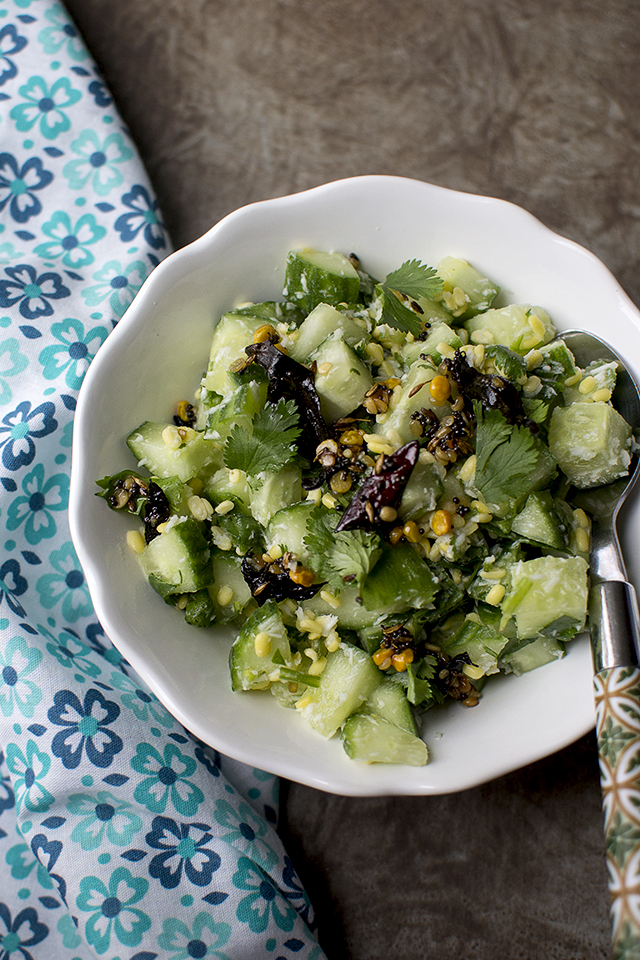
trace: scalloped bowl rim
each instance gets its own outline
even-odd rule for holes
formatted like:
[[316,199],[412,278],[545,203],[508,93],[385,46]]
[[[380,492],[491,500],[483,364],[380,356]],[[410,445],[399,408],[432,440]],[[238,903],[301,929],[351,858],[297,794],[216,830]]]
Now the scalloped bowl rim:
[[[588,250],[550,230],[528,212],[507,201],[465,193],[406,178],[374,175],[334,181],[299,193],[249,204],[228,215],[192,244],[170,255],[153,271],[92,362],[80,392],[75,416],[69,513],[72,537],[98,617],[110,639],[168,710],[197,737],[235,759],[325,791],[354,796],[441,794],[470,788],[517,769],[568,745],[594,727],[589,638],[577,637],[565,658],[520,678],[498,678],[474,711],[451,705],[425,714],[423,732],[432,756],[429,764],[421,768],[361,764],[347,759],[338,740],[324,741],[293,712],[281,708],[266,694],[231,694],[226,661],[230,632],[186,627],[175,610],[165,607],[146,584],[125,544],[126,519],[114,517],[93,494],[97,477],[132,465],[122,439],[142,420],[167,418],[178,395],[163,395],[164,384],[177,377],[179,389],[195,389],[207,358],[213,324],[222,312],[241,301],[279,297],[286,250],[299,246],[356,250],[366,268],[381,275],[413,256],[431,263],[448,254],[467,258],[503,286],[508,301],[535,302],[547,309],[560,330],[579,326],[609,341],[622,354],[637,377],[640,370],[640,314],[607,268]],[[630,532],[638,527],[638,507],[632,502],[621,534],[632,580],[639,581],[640,553]],[[422,236],[429,216],[438,222],[433,237]]]

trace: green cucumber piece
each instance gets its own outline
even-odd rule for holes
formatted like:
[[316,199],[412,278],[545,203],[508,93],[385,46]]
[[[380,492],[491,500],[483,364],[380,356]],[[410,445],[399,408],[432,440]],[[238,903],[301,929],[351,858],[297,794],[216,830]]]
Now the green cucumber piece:
[[556,333],[548,315],[542,308],[536,306],[513,304],[501,308],[493,309],[470,319],[464,325],[473,342],[475,333],[487,334],[490,338],[487,342],[503,345],[517,353],[522,355],[552,340]]
[[224,466],[204,479],[204,493],[215,506],[229,499],[244,512],[249,512],[252,494],[245,471],[237,471],[233,474],[234,480],[231,479],[231,471]]
[[382,680],[383,674],[364,651],[348,644],[342,644],[337,650],[328,655],[326,667],[321,675],[320,685],[297,703],[296,708],[305,721],[326,738],[333,736],[351,714],[360,708]]
[[511,586],[501,605],[503,615],[515,617],[517,634],[520,639],[534,638],[540,634],[553,635],[557,626],[558,632],[564,631],[569,623],[574,624],[574,633],[583,628],[586,622],[588,589],[587,580],[588,565],[582,557],[564,557],[545,556],[515,563],[511,569]]
[[[234,691],[244,690],[267,689],[272,681],[270,678],[278,671],[278,663],[290,663],[291,652],[287,630],[283,623],[279,609],[275,601],[269,600],[246,620],[237,638],[232,645],[229,658],[232,687]],[[260,658],[256,652],[255,641],[258,634],[266,634],[270,644],[270,650],[266,656]]]
[[405,521],[413,519],[435,509],[438,501],[442,497],[444,490],[443,475],[445,470],[438,465],[434,458],[429,462],[423,462],[419,459],[412,471],[404,490],[398,509],[398,516]]
[[210,409],[206,417],[205,437],[222,443],[237,423],[249,433],[255,414],[265,405],[267,393],[267,383],[253,380],[238,386],[224,397],[220,403]]
[[236,619],[245,609],[252,599],[251,591],[245,580],[241,570],[241,560],[235,553],[223,551],[215,551],[212,556],[213,584],[209,589],[214,605],[216,619],[221,622],[228,622]]
[[360,630],[371,626],[380,616],[378,612],[368,610],[362,603],[359,588],[352,586],[345,586],[339,591],[339,606],[335,607],[324,600],[319,592],[311,600],[305,601],[304,610],[308,609],[317,616],[337,616],[337,627],[350,630]]
[[566,405],[576,402],[593,401],[595,395],[601,390],[607,391],[610,399],[616,385],[618,365],[616,361],[607,362],[599,361],[592,361],[581,373],[581,379],[577,383],[565,388],[564,399]]
[[467,617],[453,636],[447,638],[442,644],[443,649],[452,657],[465,652],[469,655],[472,665],[480,670],[484,676],[499,672],[498,660],[508,641],[507,637],[491,626]]
[[435,374],[435,368],[427,361],[417,361],[402,378],[398,400],[394,394],[392,404],[387,413],[377,417],[371,432],[381,436],[387,436],[402,444],[415,440],[416,436],[411,429],[411,415],[423,409],[431,410],[440,418],[451,413],[450,402],[438,404],[433,401],[428,384]]
[[555,549],[563,549],[568,545],[570,528],[567,523],[567,516],[559,511],[549,491],[543,490],[529,495],[523,508],[511,523],[511,533],[526,540],[536,542]]
[[320,303],[306,318],[300,326],[298,336],[293,342],[288,352],[293,359],[299,362],[303,362],[309,359],[322,342],[337,331],[341,333],[345,342],[352,347],[364,340],[370,340],[369,335],[363,326],[343,313],[326,303]]
[[369,763],[394,763],[415,766],[424,766],[428,761],[428,750],[423,740],[379,716],[360,713],[349,717],[342,732],[342,740],[345,751],[351,759]]
[[425,339],[405,344],[400,351],[402,357],[405,363],[410,366],[420,360],[421,355],[427,355],[437,367],[442,361],[443,357],[438,348],[439,343],[445,343],[455,350],[463,344],[458,332],[445,322],[435,322],[431,326]]
[[501,661],[501,667],[505,673],[512,673],[518,676],[537,668],[564,657],[566,652],[563,643],[553,638],[540,637],[504,655]]
[[268,524],[266,532],[266,547],[267,553],[274,545],[279,545],[284,552],[291,552],[302,560],[308,559],[308,550],[303,542],[307,532],[307,522],[315,506],[313,501],[302,501],[280,510],[272,516]]
[[335,306],[341,303],[356,303],[359,294],[360,278],[352,263],[340,253],[317,251],[309,248],[288,252],[283,292],[285,299],[299,306],[309,314],[320,302]]
[[[140,556],[140,561],[147,578],[153,576],[163,582],[166,593],[194,593],[208,586],[214,579],[209,546],[202,532],[200,523],[192,519],[184,519],[177,522],[153,539],[145,548]],[[167,585],[173,585],[173,589],[167,589]]]
[[172,449],[164,442],[163,431],[171,424],[146,421],[130,433],[126,440],[127,445],[137,460],[140,467],[145,467],[154,477],[169,478],[175,477],[184,482],[193,478],[209,465],[222,463],[222,449],[220,445],[204,437],[202,433],[187,430],[187,438],[178,449]]
[[323,418],[330,423],[351,413],[361,404],[366,392],[372,387],[373,381],[368,367],[362,362],[354,351],[342,338],[341,333],[336,333],[325,340],[315,351],[312,358],[316,364],[315,385],[320,401]]
[[575,486],[584,489],[607,484],[619,478],[627,476],[631,459],[630,448],[632,428],[610,404],[597,402],[576,402],[566,407],[556,407],[552,414],[548,438],[549,448],[564,473]]
[[228,372],[229,368],[234,361],[247,358],[245,347],[252,343],[254,332],[266,322],[264,318],[237,312],[232,312],[223,315],[214,329],[210,351],[207,372],[203,379],[201,388],[224,397],[233,392],[238,384]]
[[271,518],[280,510],[293,503],[300,501],[302,496],[301,475],[301,469],[296,463],[290,463],[275,473],[267,472],[260,474],[256,480],[260,485],[255,489],[251,489],[250,509],[253,516],[263,527],[267,526]]
[[374,690],[359,712],[375,715],[395,725],[413,736],[417,736],[417,726],[403,686],[389,678],[385,676],[382,681]]
[[[442,303],[453,317],[460,318],[466,318],[487,310],[499,292],[499,287],[464,260],[448,256],[442,259],[438,265],[437,271],[443,282],[443,290],[440,296]],[[463,296],[458,294],[459,290]]]
[[393,547],[386,546],[381,557],[362,585],[361,595],[364,606],[369,610],[389,614],[401,613],[413,608],[418,609],[430,606],[438,590],[439,582],[429,566],[408,543],[400,543]]

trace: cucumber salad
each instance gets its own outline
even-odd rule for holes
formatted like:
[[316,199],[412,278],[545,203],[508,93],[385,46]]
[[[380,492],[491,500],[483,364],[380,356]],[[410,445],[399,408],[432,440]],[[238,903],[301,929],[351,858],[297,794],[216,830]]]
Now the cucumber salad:
[[469,709],[478,705],[488,679],[501,672],[519,675],[564,656],[567,643],[586,626],[591,518],[571,500],[578,491],[607,484],[627,475],[634,450],[632,428],[611,404],[617,364],[597,360],[582,370],[543,308],[530,304],[502,304],[498,287],[466,261],[447,256],[434,268],[409,260],[381,280],[371,276],[355,255],[304,249],[288,253],[281,301],[240,304],[215,324],[207,369],[192,398],[177,397],[173,422],[142,422],[125,440],[139,467],[97,481],[109,507],[138,518],[125,536],[153,590],[182,617],[199,630],[226,623],[237,629],[228,660],[233,691],[267,691],[326,739],[339,733],[348,756],[358,761],[424,765],[429,756],[415,720],[432,707],[452,699]]

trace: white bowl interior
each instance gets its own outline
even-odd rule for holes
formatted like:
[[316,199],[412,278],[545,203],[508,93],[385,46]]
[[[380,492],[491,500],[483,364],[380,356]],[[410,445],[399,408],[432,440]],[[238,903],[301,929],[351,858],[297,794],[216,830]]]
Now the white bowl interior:
[[[372,176],[339,181],[303,193],[240,208],[187,248],[172,255],[155,270],[93,362],[82,389],[76,413],[70,509],[72,534],[97,613],[108,635],[172,713],[203,740],[235,758],[320,789],[354,795],[446,793],[473,786],[545,756],[577,739],[593,725],[590,651],[585,636],[573,642],[565,659],[518,678],[500,678],[490,684],[480,706],[469,711],[454,704],[427,714],[423,726],[432,761],[424,768],[360,764],[347,759],[338,740],[324,741],[293,712],[281,708],[269,694],[232,694],[227,665],[230,630],[189,628],[178,611],[163,604],[144,579],[124,540],[130,520],[114,515],[95,494],[95,480],[134,464],[123,439],[141,421],[169,419],[178,399],[190,399],[206,366],[213,327],[220,315],[239,302],[280,298],[287,251],[304,245],[357,253],[368,271],[381,277],[411,257],[433,265],[446,254],[465,258],[501,285],[506,301],[538,304],[547,310],[559,329],[582,328],[603,337],[624,356],[636,378],[640,372],[640,315],[607,269],[591,253],[548,230],[527,212],[503,201],[464,194],[401,178]],[[627,507],[621,533],[632,581],[640,578],[640,548],[637,544],[638,504]]]

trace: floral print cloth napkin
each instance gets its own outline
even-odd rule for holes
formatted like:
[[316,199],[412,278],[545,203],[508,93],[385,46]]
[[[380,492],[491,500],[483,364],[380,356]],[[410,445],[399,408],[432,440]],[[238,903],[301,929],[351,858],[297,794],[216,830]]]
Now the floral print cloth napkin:
[[77,393],[90,362],[148,275],[170,248],[158,206],[135,150],[95,66],[65,9],[53,0],[0,0],[0,533],[3,547],[0,562],[0,960],[83,960],[94,957],[127,960],[210,958],[320,958],[310,905],[276,832],[277,779],[224,758],[197,741],[168,713],[110,643],[95,616],[66,522],[73,422]]

